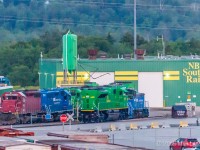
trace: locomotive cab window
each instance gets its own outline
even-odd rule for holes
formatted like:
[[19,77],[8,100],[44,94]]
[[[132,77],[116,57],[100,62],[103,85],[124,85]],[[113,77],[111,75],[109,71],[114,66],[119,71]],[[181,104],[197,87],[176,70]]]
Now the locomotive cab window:
[[9,96],[5,97],[5,100],[17,100],[19,98],[16,96]]
[[77,97],[80,97],[81,96],[80,93],[77,93]]
[[100,94],[98,98],[103,98],[107,96],[109,94],[101,94],[101,96]]
[[[74,96],[76,95],[75,91],[71,91],[71,95]],[[62,91],[62,93],[63,93],[63,92]]]
[[62,97],[64,98],[62,99],[67,100],[67,96],[66,95]]
[[34,96],[34,93],[26,93],[27,96]]
[[55,92],[55,96],[58,96],[60,94],[57,92]]
[[[61,96],[65,96],[65,91],[61,91]],[[73,93],[72,91],[71,95]]]
[[113,92],[113,94],[116,94],[116,89],[114,89]]

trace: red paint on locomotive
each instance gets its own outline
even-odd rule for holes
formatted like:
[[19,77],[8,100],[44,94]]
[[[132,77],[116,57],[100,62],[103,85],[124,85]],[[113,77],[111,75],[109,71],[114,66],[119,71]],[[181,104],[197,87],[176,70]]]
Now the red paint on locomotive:
[[40,100],[41,102],[40,96],[40,92],[38,91],[26,91],[22,92],[6,92],[2,95],[1,102],[1,112],[6,113],[16,113],[21,114],[34,113],[32,114],[39,112],[41,108]]

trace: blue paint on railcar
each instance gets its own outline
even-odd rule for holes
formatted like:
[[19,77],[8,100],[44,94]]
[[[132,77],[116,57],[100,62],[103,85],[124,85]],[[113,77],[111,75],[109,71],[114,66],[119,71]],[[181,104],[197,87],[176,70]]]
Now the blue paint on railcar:
[[0,77],[0,85],[5,84],[3,85],[10,86],[11,85],[10,81],[7,77],[1,76]]
[[127,90],[128,92],[129,97],[128,104],[128,110],[129,118],[133,118],[148,117],[149,115],[149,111],[148,104],[145,100],[145,94],[143,93],[139,93],[133,89],[129,89]]
[[41,90],[41,110],[44,111],[49,114],[51,113],[63,111],[71,111],[73,107],[71,101],[71,95],[68,91],[61,88],[55,88],[57,89],[45,90]]

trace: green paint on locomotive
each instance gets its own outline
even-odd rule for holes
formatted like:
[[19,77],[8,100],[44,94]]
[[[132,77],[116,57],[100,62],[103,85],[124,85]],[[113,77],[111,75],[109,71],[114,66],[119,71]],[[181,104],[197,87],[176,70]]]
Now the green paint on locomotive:
[[[81,98],[81,95],[80,95],[82,91],[81,88],[83,87],[77,87],[79,86],[75,87],[77,86],[73,87],[64,87],[64,89],[68,90],[71,94],[71,100],[74,107],[74,109],[78,109],[76,108],[81,106],[80,105],[81,101],[80,102]],[[86,87],[96,87],[99,85],[95,82],[85,82],[84,85]]]
[[126,87],[122,86],[119,86],[112,85],[108,86],[102,87],[97,87],[83,88],[81,91],[81,105],[80,110],[83,111],[96,111],[113,110],[126,109],[127,107],[128,96],[125,94],[126,90]]

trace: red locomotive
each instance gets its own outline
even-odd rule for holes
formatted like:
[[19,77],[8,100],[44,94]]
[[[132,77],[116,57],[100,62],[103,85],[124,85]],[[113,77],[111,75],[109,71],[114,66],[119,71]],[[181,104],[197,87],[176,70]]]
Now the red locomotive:
[[11,124],[19,122],[22,123],[26,123],[30,121],[31,114],[32,115],[37,114],[41,109],[41,103],[40,92],[35,90],[28,90],[30,91],[16,92],[17,91],[10,92],[6,92],[2,95],[0,103],[0,113],[1,111],[0,120],[0,124]]
[[61,88],[55,88],[57,89],[45,90],[32,90],[18,91],[6,92],[1,96],[0,107],[0,126],[1,124],[5,125],[7,124],[24,123],[31,123],[51,121],[59,121],[60,115],[64,113],[72,113],[72,108],[73,110],[71,99],[71,94],[67,91]]

